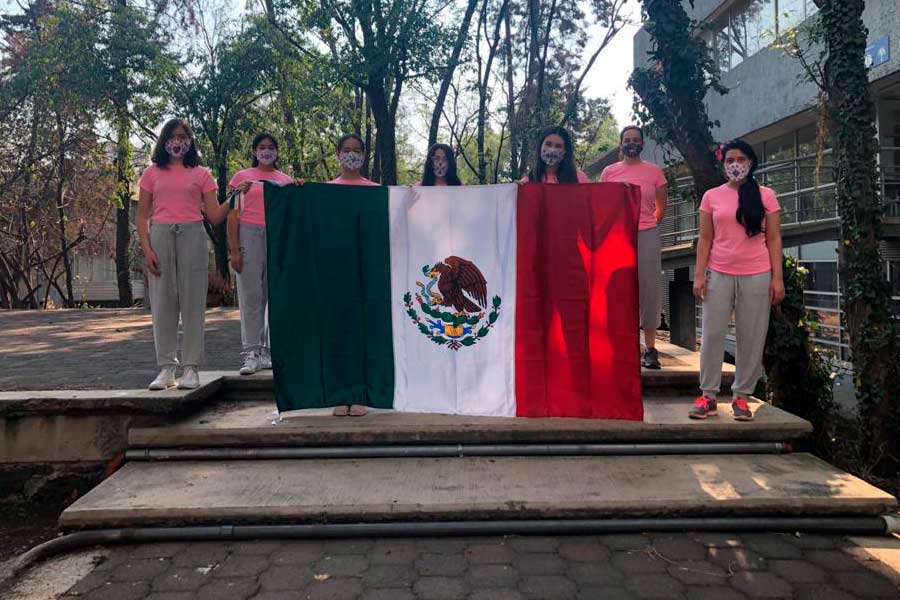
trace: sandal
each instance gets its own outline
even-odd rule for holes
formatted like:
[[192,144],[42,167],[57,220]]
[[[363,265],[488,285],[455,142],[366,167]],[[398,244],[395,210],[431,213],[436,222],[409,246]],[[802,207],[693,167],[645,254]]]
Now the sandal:
[[366,415],[368,411],[367,407],[364,405],[355,404],[350,407],[349,412],[350,416],[358,417]]
[[342,405],[334,407],[333,412],[333,416],[340,417],[348,416],[350,413],[350,407],[346,405]]

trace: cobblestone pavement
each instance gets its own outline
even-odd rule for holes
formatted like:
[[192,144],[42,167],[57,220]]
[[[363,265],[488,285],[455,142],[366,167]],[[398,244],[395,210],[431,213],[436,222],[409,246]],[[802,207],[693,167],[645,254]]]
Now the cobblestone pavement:
[[[0,310],[0,391],[71,389],[143,389],[157,373],[150,312],[143,309],[76,309],[72,310],[23,311]],[[239,312],[237,308],[217,308],[206,311],[206,360],[201,370],[238,370],[241,347]],[[660,359],[664,367],[683,364],[673,357],[661,354]]]
[[[0,311],[0,391],[67,389],[140,389],[145,387],[157,373],[150,313],[142,309],[90,310]],[[206,318],[206,364],[201,368],[205,370],[238,370],[241,347],[238,309],[209,309]]]
[[608,600],[631,598],[661,598],[726,600],[748,598],[788,598],[820,600],[851,598],[899,598],[900,589],[874,569],[875,562],[857,560],[844,550],[851,544],[842,538],[810,535],[645,534],[633,535],[558,537],[502,537],[427,539],[253,542],[243,543],[168,543],[116,548],[109,558],[62,596],[66,600],[245,600],[351,599],[370,600],[466,600],[567,599]]

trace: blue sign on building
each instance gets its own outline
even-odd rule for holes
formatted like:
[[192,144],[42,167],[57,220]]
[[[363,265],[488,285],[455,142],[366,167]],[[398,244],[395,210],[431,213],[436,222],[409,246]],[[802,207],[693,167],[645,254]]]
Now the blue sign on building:
[[890,59],[890,40],[889,36],[883,36],[871,44],[866,49],[866,64],[868,68],[873,68],[888,62]]

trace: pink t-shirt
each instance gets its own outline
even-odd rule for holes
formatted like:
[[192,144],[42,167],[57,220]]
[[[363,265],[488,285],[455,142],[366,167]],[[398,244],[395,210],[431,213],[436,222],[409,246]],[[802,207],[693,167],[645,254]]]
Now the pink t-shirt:
[[[549,184],[557,184],[559,183],[558,179],[556,175],[550,175],[545,173],[543,179],[542,183]],[[588,176],[582,171],[578,169],[577,174],[578,183],[590,183]],[[531,181],[528,175],[524,175],[519,181],[522,183],[527,183]]]
[[[241,223],[261,226],[265,226],[265,212],[263,184],[251,184],[250,188],[244,196],[240,219]],[[245,181],[271,181],[284,184],[291,183],[294,179],[279,170],[267,171],[254,167],[238,171],[230,180],[229,186],[236,187]]]
[[372,181],[366,178],[362,177],[358,179],[348,179],[340,176],[328,182],[328,183],[333,184],[347,185],[370,186],[378,186],[379,184]]
[[218,189],[218,185],[208,169],[201,167],[189,167],[171,164],[163,168],[153,165],[149,166],[143,173],[139,182],[139,188],[152,194],[152,207],[151,220],[155,222],[173,223],[201,222],[203,218],[201,211],[202,197],[204,193]]
[[[700,207],[700,211],[711,213],[713,222],[714,235],[708,264],[708,268],[727,275],[753,275],[771,271],[771,261],[765,238],[765,223],[763,223],[763,232],[751,237],[747,235],[745,228],[737,221],[736,214],[738,206],[738,190],[724,184],[705,192]],[[772,188],[760,186],[761,195],[765,213],[780,211],[780,205]]]
[[601,174],[600,182],[617,182],[638,185],[641,190],[641,210],[639,224],[639,230],[647,230],[659,226],[655,215],[656,205],[656,194],[658,188],[667,184],[663,171],[655,164],[643,161],[637,164],[629,164],[621,161],[606,167]]

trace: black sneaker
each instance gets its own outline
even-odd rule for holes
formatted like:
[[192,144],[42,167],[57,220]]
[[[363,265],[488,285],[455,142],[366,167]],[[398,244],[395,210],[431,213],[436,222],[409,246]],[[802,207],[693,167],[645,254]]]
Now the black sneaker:
[[644,352],[642,358],[642,367],[650,369],[661,369],[658,352],[655,348],[647,348]]

